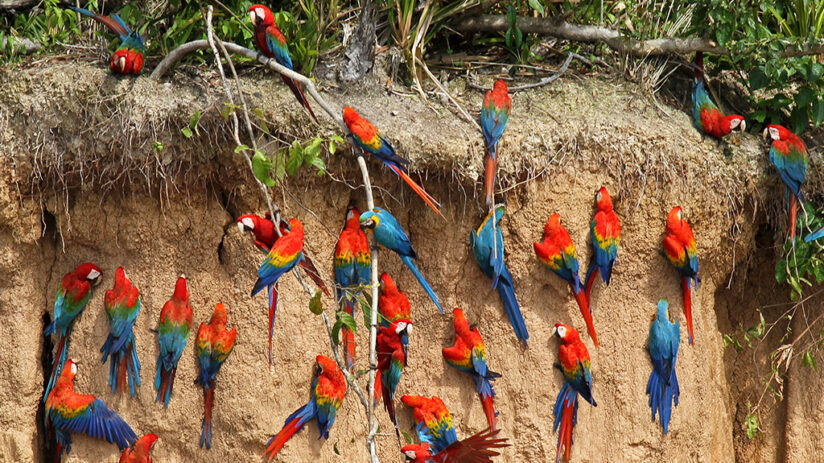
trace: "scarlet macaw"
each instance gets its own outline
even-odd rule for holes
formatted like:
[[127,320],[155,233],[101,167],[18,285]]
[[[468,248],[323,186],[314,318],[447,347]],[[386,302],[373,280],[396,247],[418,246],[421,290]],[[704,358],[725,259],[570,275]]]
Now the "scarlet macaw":
[[380,208],[376,208],[372,211],[363,212],[360,217],[360,227],[372,232],[378,244],[395,252],[403,262],[410,270],[438,308],[442,314],[443,310],[436,295],[415,264],[413,259],[417,259],[417,255],[411,244],[405,232],[397,220],[388,212]]
[[742,133],[746,130],[746,125],[744,117],[739,115],[734,115],[724,116],[716,105],[711,99],[704,85],[703,58],[703,52],[696,52],[696,65],[697,67],[693,84],[692,96],[694,125],[702,133],[713,137],[719,139],[729,134],[732,130],[739,129]]
[[682,278],[682,288],[684,303],[684,311],[687,323],[690,344],[692,345],[694,339],[693,335],[691,289],[696,289],[700,280],[697,275],[699,266],[695,239],[691,227],[683,217],[681,208],[676,206],[669,213],[667,217],[666,234],[663,245],[666,257],[678,271]]
[[389,326],[381,326],[378,331],[376,346],[378,355],[378,371],[380,375],[380,382],[375,387],[376,400],[378,388],[381,390],[385,408],[395,427],[397,438],[400,442],[400,434],[397,423],[394,400],[394,396],[407,360],[407,353],[401,337],[408,337],[408,330],[412,327],[403,321],[398,322],[391,322]]
[[495,177],[497,166],[497,144],[507,125],[511,110],[512,104],[505,81],[499,80],[494,83],[493,89],[486,92],[481,112],[481,125],[486,144],[485,169],[485,191],[487,208],[491,206],[493,201]]
[[770,161],[775,167],[786,187],[786,193],[790,218],[790,236],[794,244],[797,216],[798,203],[804,201],[801,191],[809,163],[809,156],[806,146],[799,137],[781,125],[768,125],[762,134],[765,140],[769,137],[772,141],[769,157]]
[[586,296],[583,290],[578,273],[579,267],[575,247],[567,231],[560,223],[560,215],[556,213],[550,216],[545,225],[543,235],[543,241],[534,243],[534,251],[539,260],[557,275],[569,283],[587,327],[588,332],[593,341],[596,348],[599,346]]
[[450,412],[440,398],[436,396],[429,398],[413,395],[406,395],[401,397],[402,402],[406,405],[413,408],[413,417],[416,423],[416,430],[420,441],[429,444],[432,448],[432,453],[437,454],[457,441],[457,437]]
[[409,161],[397,155],[394,149],[387,139],[380,133],[372,123],[362,117],[352,107],[344,107],[343,112],[343,120],[351,133],[354,144],[362,150],[376,157],[406,182],[423,201],[438,214],[442,215],[439,210],[440,204],[411,178],[408,175],[407,166]]
[[132,398],[135,394],[135,386],[140,386],[140,379],[139,372],[141,367],[138,359],[133,328],[137,317],[142,305],[140,293],[128,278],[123,267],[118,267],[115,274],[115,281],[113,289],[106,291],[104,301],[107,317],[110,327],[110,333],[101,349],[103,354],[102,363],[111,355],[110,373],[109,382],[112,392],[125,389],[127,376]]
[[680,326],[678,321],[671,322],[669,318],[667,299],[661,299],[658,303],[656,316],[651,325],[649,333],[649,352],[653,366],[647,385],[646,392],[649,396],[649,404],[651,408],[653,422],[657,411],[665,434],[668,432],[668,426],[672,410],[673,399],[676,406],[678,405],[680,390],[675,369],[680,341]]
[[553,412],[555,416],[553,432],[560,428],[556,456],[556,463],[560,462],[563,448],[564,459],[568,461],[573,440],[572,436],[574,427],[577,422],[578,394],[595,408],[597,405],[592,396],[592,376],[590,368],[590,358],[586,346],[581,340],[578,332],[574,328],[561,324],[555,324],[554,334],[562,340],[559,350],[560,369],[564,376],[565,382],[557,397]]
[[[249,7],[249,15],[254,28],[255,41],[263,54],[269,58],[274,58],[279,64],[293,71],[292,61],[285,38],[276,24],[274,14],[265,6],[258,3]],[[301,105],[305,107],[315,121],[317,120],[298,82],[282,74],[282,79],[286,83]]]
[[169,403],[179,360],[185,348],[191,329],[193,317],[193,311],[189,301],[189,296],[185,276],[181,275],[177,280],[172,297],[164,305],[161,311],[158,326],[158,335],[159,351],[156,366],[155,388],[157,392],[156,401],[162,401],[166,409]]
[[92,287],[100,282],[102,271],[96,265],[89,263],[82,263],[71,272],[64,275],[55,297],[53,322],[43,331],[46,336],[56,334],[58,338],[51,375],[45,390],[43,401],[47,399],[57,379],[63,370],[67,357],[69,339],[72,329],[74,320],[80,315],[90,299]]
[[597,211],[593,218],[590,229],[593,246],[593,256],[591,257],[585,281],[585,294],[591,312],[591,291],[598,273],[606,285],[609,285],[613,268],[618,252],[621,228],[619,219],[613,208],[612,200],[606,188],[602,187],[596,195],[596,205]]
[[406,445],[401,450],[407,462],[416,463],[491,463],[494,456],[498,456],[499,452],[492,450],[509,446],[505,438],[497,438],[498,430],[486,429],[461,441],[456,441],[433,455],[432,446],[426,442]]
[[158,436],[154,434],[146,434],[138,439],[131,447],[124,450],[118,463],[153,463],[153,458],[149,455],[154,444],[158,440]]
[[65,7],[84,16],[90,17],[107,27],[111,32],[118,35],[121,41],[120,44],[110,59],[110,70],[115,73],[125,75],[131,74],[139,75],[143,68],[145,48],[141,35],[135,31],[131,30],[125,22],[120,18],[118,14],[114,14],[110,17],[97,14],[85,9],[73,6],[66,5]]
[[[335,280],[337,285],[336,294],[338,302],[346,313],[354,316],[354,307],[361,292],[358,288],[369,285],[371,281],[371,253],[365,233],[359,227],[360,211],[355,207],[351,205],[347,209],[344,227],[341,232],[335,248],[334,260]],[[353,367],[356,352],[354,334],[349,328],[343,328],[343,344],[346,362],[349,369]]]
[[389,327],[393,324],[399,328],[397,333],[401,336],[401,340],[404,350],[404,365],[406,363],[409,335],[412,329],[411,310],[411,306],[407,297],[403,292],[399,290],[392,278],[385,271],[380,278],[380,285],[379,308],[381,319],[381,326],[385,327]]
[[330,429],[342,404],[347,388],[345,377],[333,359],[318,354],[311,383],[310,398],[308,403],[291,414],[286,420],[283,429],[268,441],[264,454],[269,459],[273,459],[290,438],[296,433],[302,429],[304,425],[315,418],[321,438],[328,438]]
[[194,382],[203,388],[205,410],[200,441],[200,448],[205,445],[208,450],[211,446],[212,426],[211,420],[215,394],[216,376],[222,365],[226,360],[233,349],[236,341],[237,333],[236,328],[226,329],[227,317],[227,312],[223,303],[217,303],[209,324],[201,323],[197,334],[196,345],[196,353],[200,369],[200,373]]

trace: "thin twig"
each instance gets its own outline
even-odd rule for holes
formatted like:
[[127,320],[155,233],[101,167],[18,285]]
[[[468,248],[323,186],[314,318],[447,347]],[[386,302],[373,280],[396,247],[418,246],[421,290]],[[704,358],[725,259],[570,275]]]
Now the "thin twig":
[[[557,73],[533,83],[519,86],[509,87],[508,90],[511,93],[543,86],[553,82],[566,72],[573,58],[575,58],[574,53],[569,53],[565,61],[559,69]],[[472,88],[484,91],[492,89],[484,87],[471,83],[467,84]]]

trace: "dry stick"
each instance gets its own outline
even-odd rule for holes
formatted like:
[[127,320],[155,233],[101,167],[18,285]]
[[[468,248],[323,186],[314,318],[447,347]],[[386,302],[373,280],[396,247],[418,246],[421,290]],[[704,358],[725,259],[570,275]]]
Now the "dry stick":
[[[319,105],[340,125],[344,132],[349,132],[343,121],[320,96],[311,80],[258,53],[232,43],[219,41],[213,37],[211,21],[212,7],[208,6],[207,29],[209,41],[199,40],[182,45],[169,54],[158,66],[150,77],[160,79],[173,65],[187,54],[197,50],[211,48],[216,57],[226,93],[231,103],[232,99],[230,90],[225,78],[217,49],[213,42],[219,42],[222,49],[257,60],[268,67],[301,83]],[[372,305],[370,325],[370,370],[368,388],[365,396],[350,371],[344,367],[332,336],[331,324],[325,312],[321,314],[329,336],[333,355],[351,388],[356,392],[362,404],[366,407],[369,425],[369,433],[367,437],[367,443],[372,463],[379,463],[375,442],[378,426],[374,413],[373,400],[377,362],[376,346],[378,303],[378,248],[373,246],[372,252],[371,273]],[[368,210],[375,209],[368,170],[363,155],[358,153],[358,162],[364,182]],[[262,190],[271,210],[275,210],[265,186],[255,177]],[[311,290],[298,274],[298,279],[308,293],[312,294]],[[251,160],[247,153],[243,153],[251,171],[252,167]],[[248,112],[244,104],[245,115],[248,119]],[[237,145],[241,144],[236,135]],[[280,229],[276,224],[276,230]],[[273,218],[277,218],[273,213]]]
[[[508,88],[509,92],[516,92],[534,88],[550,84],[556,80],[566,72],[573,58],[575,58],[574,53],[569,53],[565,61],[556,73],[537,82]],[[468,86],[475,89],[482,90],[492,90],[489,88],[483,87],[473,83],[469,83]]]

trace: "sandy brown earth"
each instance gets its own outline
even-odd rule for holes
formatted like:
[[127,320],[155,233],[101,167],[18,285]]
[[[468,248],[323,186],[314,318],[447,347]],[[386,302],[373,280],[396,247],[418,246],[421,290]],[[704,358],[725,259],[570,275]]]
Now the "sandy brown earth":
[[[441,220],[393,176],[370,160],[377,204],[389,208],[405,227],[420,257],[419,266],[447,308],[462,307],[484,335],[491,369],[503,375],[495,382],[500,428],[512,444],[499,461],[546,461],[555,456],[552,407],[562,382],[554,367],[558,342],[550,337],[555,322],[585,328],[568,286],[539,264],[531,251],[549,214],[559,212],[577,247],[582,268],[590,252],[587,242],[595,190],[603,185],[612,190],[623,225],[622,246],[611,286],[595,285],[592,310],[602,347],[590,347],[597,408],[581,404],[572,461],[814,461],[820,454],[820,379],[793,363],[786,406],[765,407],[760,437],[750,442],[740,431],[749,401],[756,401],[769,354],[779,343],[737,353],[723,347],[722,335],[758,319],[753,308],[787,299],[786,290],[769,283],[775,255],[755,238],[762,228],[774,232],[780,192],[759,140],[747,134],[724,150],[698,136],[685,112],[657,106],[628,83],[586,77],[581,82],[557,81],[552,87],[517,94],[501,153],[507,213],[502,224],[508,260],[530,336],[528,349],[517,342],[496,293],[478,269],[466,239],[484,216],[479,199],[483,140],[475,128],[443,105],[427,106],[416,98],[330,89],[323,94],[336,106],[353,103],[394,141],[399,153],[410,158],[429,191],[444,204]],[[227,137],[214,75],[178,77],[162,85],[148,79],[118,80],[93,67],[54,65],[46,68],[0,71],[11,92],[0,97],[0,140],[4,154],[0,179],[0,336],[12,343],[0,356],[0,461],[44,461],[44,440],[36,428],[43,385],[44,313],[50,312],[59,278],[85,260],[101,266],[105,278],[73,330],[70,354],[80,365],[75,389],[101,397],[140,433],[158,433],[155,461],[260,461],[264,444],[291,412],[306,401],[314,356],[331,353],[323,322],[308,310],[309,297],[292,276],[284,278],[275,332],[274,367],[268,367],[265,297],[248,298],[261,256],[232,223],[239,213],[262,212],[265,207]],[[200,390],[193,385],[197,367],[191,339],[182,359],[169,409],[153,402],[158,315],[180,273],[187,275],[197,324],[208,319],[217,301],[228,305],[230,325],[238,329],[238,344],[218,376],[212,450],[198,448],[203,403]],[[680,204],[695,231],[701,262],[701,286],[694,298],[696,344],[688,347],[685,328],[677,367],[682,393],[667,436],[652,420],[644,391],[651,366],[644,346],[657,299],[668,297],[673,314],[684,324],[679,278],[659,252],[667,211]],[[441,315],[395,255],[380,254],[381,271],[389,272],[411,299],[415,324],[408,362],[397,394],[440,395],[450,408],[460,437],[484,429],[486,420],[470,379],[444,364],[439,349],[452,343],[451,314]],[[299,217],[306,225],[306,247],[327,279],[331,274],[331,256],[348,201],[364,199],[348,148],[327,159],[331,175],[302,174],[287,180],[288,190],[274,190],[285,215]],[[135,327],[143,383],[135,398],[110,394],[99,351],[108,329],[101,299],[121,264],[142,293],[144,305]],[[365,461],[366,412],[350,393],[326,442],[312,426],[289,441],[277,461]],[[267,124],[286,143],[318,132],[275,79],[257,71],[243,81],[252,106],[263,109]],[[68,462],[117,461],[117,447],[77,436]],[[388,418],[381,409],[379,447],[382,461],[403,461]],[[455,82],[450,85],[473,115],[479,112],[481,95]],[[187,141],[179,132],[195,111],[202,111],[201,135]],[[413,433],[412,413],[398,402],[400,429]],[[360,355],[366,355],[367,331],[361,328],[357,336]],[[334,125],[327,121],[319,133],[334,134]],[[323,299],[331,315],[332,299]]]

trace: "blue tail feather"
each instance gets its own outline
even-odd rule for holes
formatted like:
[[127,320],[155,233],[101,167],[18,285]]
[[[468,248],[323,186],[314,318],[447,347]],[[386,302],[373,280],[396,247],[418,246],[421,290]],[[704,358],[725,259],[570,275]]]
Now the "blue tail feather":
[[516,298],[515,291],[511,283],[511,277],[506,270],[504,278],[499,279],[499,283],[497,289],[509,319],[518,339],[522,341],[525,346],[527,345],[527,340],[529,336],[518,302]]
[[420,284],[435,304],[442,314],[444,313],[437,296],[436,295],[415,264],[412,258],[408,256],[400,256],[401,259],[406,265],[414,275]]

